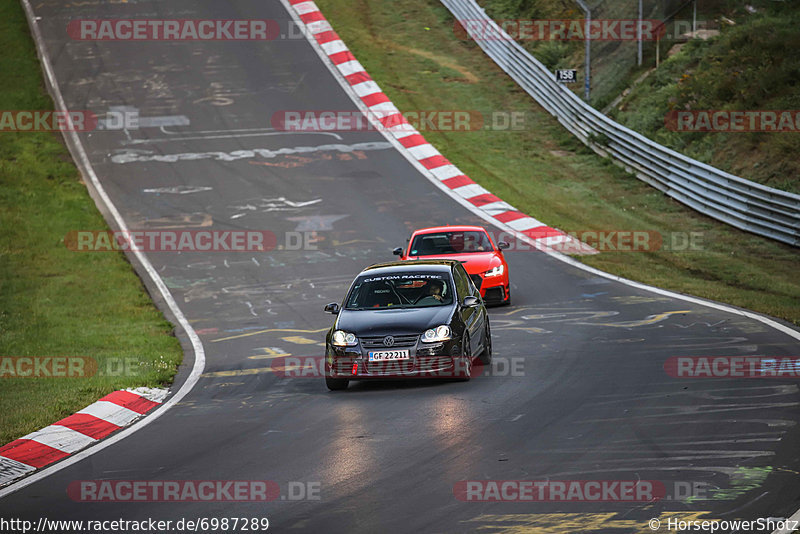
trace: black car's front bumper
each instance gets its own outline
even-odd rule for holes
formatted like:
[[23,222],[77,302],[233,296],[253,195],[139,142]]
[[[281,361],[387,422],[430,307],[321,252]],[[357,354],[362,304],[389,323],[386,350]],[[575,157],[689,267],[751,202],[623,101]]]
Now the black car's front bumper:
[[[354,380],[375,378],[457,377],[462,370],[463,360],[457,340],[452,339],[444,342],[422,343],[416,335],[414,343],[401,346],[378,346],[360,337],[357,346],[345,347],[336,347],[329,344],[326,350],[325,372],[328,377]],[[369,362],[369,351],[408,350],[410,359]],[[380,338],[371,336],[372,341]]]

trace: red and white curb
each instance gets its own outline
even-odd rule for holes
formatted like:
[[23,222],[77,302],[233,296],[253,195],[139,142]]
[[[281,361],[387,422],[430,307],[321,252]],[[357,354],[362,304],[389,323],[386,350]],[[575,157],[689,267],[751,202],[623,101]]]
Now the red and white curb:
[[349,50],[313,1],[303,0],[288,0],[301,21],[305,24],[307,32],[312,35],[325,54],[367,108],[378,116],[377,120],[406,150],[411,156],[454,194],[464,199],[493,219],[523,234],[540,245],[568,254],[595,254],[596,250],[569,235],[519,211],[469,178],[439,152],[415,129],[408,122]]
[[0,448],[0,486],[5,485],[32,472],[69,456],[93,444],[135,421],[154,408],[160,405],[168,393],[166,389],[139,388],[115,391],[76,413],[42,429],[11,442]]

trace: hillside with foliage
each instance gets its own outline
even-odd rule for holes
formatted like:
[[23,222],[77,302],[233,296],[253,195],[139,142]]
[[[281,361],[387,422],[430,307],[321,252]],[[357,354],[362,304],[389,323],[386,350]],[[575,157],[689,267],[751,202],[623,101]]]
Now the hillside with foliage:
[[[800,6],[795,2],[756,0],[747,3],[722,0],[698,2],[698,18],[703,26],[718,29],[719,34],[707,39],[692,39],[678,47],[673,40],[660,43],[660,64],[618,104],[608,112],[614,119],[660,143],[699,160],[748,179],[800,194],[800,120],[797,121],[798,131],[766,132],[675,132],[666,127],[665,118],[672,110],[719,110],[742,111],[771,110],[800,110]],[[640,68],[621,58],[609,45],[595,43],[592,54],[592,74],[595,79],[610,80],[603,95],[593,95],[592,104],[600,109],[644,72],[653,68],[654,44],[646,48],[644,65]],[[582,13],[573,0],[486,0],[483,4],[496,19],[521,18],[582,18]],[[525,47],[550,68],[573,68],[584,60],[580,42],[523,42]],[[613,4],[619,10],[622,4],[608,0],[598,5]],[[665,5],[655,11],[667,12],[673,7]],[[687,14],[685,9],[678,14],[684,18]]]

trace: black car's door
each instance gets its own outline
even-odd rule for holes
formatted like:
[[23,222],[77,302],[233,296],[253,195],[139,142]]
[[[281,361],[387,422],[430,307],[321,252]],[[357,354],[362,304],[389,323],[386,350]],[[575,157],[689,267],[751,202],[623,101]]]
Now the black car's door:
[[[474,290],[474,286],[469,279],[468,275],[462,265],[459,264],[454,267],[454,275],[460,316],[468,332],[473,355],[482,350],[483,345],[484,319],[481,312],[482,306],[472,307],[463,306],[464,298],[468,296],[476,296]],[[477,297],[480,303],[480,296],[478,292]]]

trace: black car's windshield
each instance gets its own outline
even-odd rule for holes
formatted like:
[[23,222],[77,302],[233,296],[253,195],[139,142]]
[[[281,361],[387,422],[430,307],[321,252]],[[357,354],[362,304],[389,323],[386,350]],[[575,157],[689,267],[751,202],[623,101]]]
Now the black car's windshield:
[[448,231],[416,235],[411,243],[410,256],[424,256],[483,252],[494,251],[493,247],[486,233],[482,231]]
[[385,275],[362,275],[356,281],[347,299],[345,309],[351,310],[393,308],[412,308],[449,305],[453,302],[453,290],[447,273],[418,273],[410,272]]

